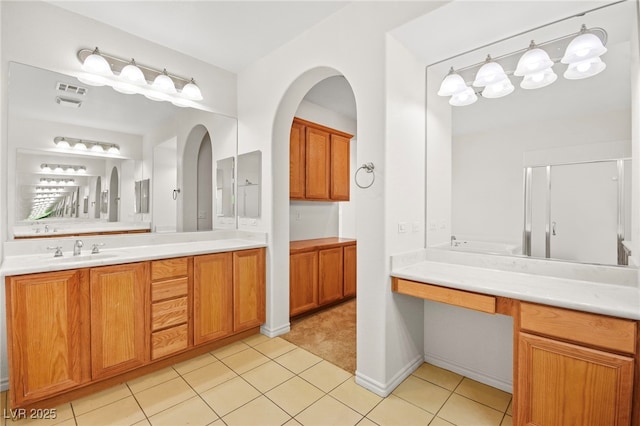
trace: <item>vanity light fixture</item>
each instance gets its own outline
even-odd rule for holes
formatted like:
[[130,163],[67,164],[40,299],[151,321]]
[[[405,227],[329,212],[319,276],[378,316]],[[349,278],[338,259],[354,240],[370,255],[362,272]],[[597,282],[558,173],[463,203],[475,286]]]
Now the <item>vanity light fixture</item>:
[[79,151],[89,151],[93,153],[100,154],[106,153],[116,155],[120,155],[120,150],[119,145],[113,143],[96,141],[83,139],[56,136],[54,139],[54,144],[59,148],[68,149],[70,148]]
[[41,178],[40,180],[40,184],[43,185],[52,185],[56,186],[61,185],[71,185],[75,184],[75,180],[73,179],[63,179],[45,178]]
[[86,173],[86,166],[82,165],[72,165],[54,164],[44,163],[40,165],[42,172],[47,173]]
[[141,94],[149,99],[156,101],[167,101],[181,107],[190,106],[191,101],[199,101],[203,99],[200,89],[196,84],[193,78],[188,79],[168,73],[166,69],[159,70],[151,67],[138,64],[134,59],[130,61],[102,53],[97,47],[93,49],[82,49],[77,52],[78,58],[82,64],[82,69],[84,73],[78,76],[79,80],[87,84],[98,86],[107,85],[122,93],[131,94]]
[[[489,54],[484,62],[455,70],[452,66],[441,84],[437,95],[451,97],[449,103],[454,106],[465,106],[474,103],[479,95],[489,99],[503,97],[513,92],[515,88],[510,80],[509,75],[523,78],[519,86],[524,89],[536,89],[545,87],[556,81],[558,77],[552,68],[557,63],[568,64],[567,70],[562,75],[568,80],[587,78],[598,74],[606,68],[606,64],[600,58],[606,51],[607,32],[599,27],[589,28],[582,25],[580,31],[538,44],[531,40],[530,47],[492,58]],[[564,51],[563,58],[551,58],[543,47],[548,47],[551,52]],[[521,55],[514,70],[508,68],[517,55]]]

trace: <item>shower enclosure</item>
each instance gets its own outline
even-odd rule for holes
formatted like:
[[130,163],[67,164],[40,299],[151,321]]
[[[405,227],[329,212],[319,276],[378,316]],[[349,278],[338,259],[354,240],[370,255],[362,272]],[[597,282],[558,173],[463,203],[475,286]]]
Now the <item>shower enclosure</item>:
[[592,263],[626,265],[629,252],[625,244],[631,225],[631,162],[630,158],[589,161],[524,167],[524,210],[523,255]]

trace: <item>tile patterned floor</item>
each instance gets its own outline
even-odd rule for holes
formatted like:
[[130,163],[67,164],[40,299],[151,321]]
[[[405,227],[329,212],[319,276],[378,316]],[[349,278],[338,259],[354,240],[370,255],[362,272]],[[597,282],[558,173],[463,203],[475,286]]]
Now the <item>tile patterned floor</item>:
[[6,410],[7,392],[1,394],[0,413],[4,414],[0,426],[45,425],[75,426],[124,425],[215,425],[289,425],[429,425],[433,426],[472,425],[510,426],[512,422],[510,394],[425,363],[409,377],[389,396],[383,399],[355,384],[353,375],[280,338],[270,339],[260,334],[179,364],[58,407],[56,420],[13,420]]

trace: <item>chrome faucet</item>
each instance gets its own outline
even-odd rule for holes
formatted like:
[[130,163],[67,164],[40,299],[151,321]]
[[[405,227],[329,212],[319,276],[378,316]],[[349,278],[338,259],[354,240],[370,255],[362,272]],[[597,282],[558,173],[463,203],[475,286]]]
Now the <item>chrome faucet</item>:
[[453,235],[451,235],[450,240],[450,244],[451,246],[458,245],[454,242],[456,241],[456,237]]
[[83,241],[81,240],[76,240],[74,244],[73,251],[73,256],[77,256],[81,255],[81,249],[83,246]]
[[44,226],[44,231],[45,233],[49,232],[49,226],[47,225]]

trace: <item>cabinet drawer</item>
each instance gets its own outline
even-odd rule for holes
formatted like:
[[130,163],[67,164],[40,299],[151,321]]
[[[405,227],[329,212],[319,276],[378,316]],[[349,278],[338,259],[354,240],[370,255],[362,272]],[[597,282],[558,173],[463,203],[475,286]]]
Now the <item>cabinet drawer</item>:
[[496,313],[496,297],[427,284],[419,283],[402,279],[394,278],[392,285],[393,291],[398,293],[405,294],[425,299],[470,309],[493,314]]
[[151,296],[153,302],[177,297],[187,295],[188,289],[188,278],[186,277],[162,281],[152,283]]
[[187,324],[152,333],[152,359],[156,359],[187,349],[188,345],[188,329]]
[[152,281],[166,279],[170,278],[188,276],[188,258],[183,257],[181,258],[177,258],[152,261],[151,264],[151,277]]
[[555,337],[598,347],[631,354],[635,353],[636,332],[636,325],[634,321],[604,316],[596,314],[575,311],[554,307],[522,302],[521,307],[521,314],[520,325],[522,330],[526,330],[540,334]]
[[187,307],[188,305],[186,296],[182,298],[174,299],[162,302],[154,303],[152,306],[152,330],[154,331],[174,325],[186,323],[188,318]]

